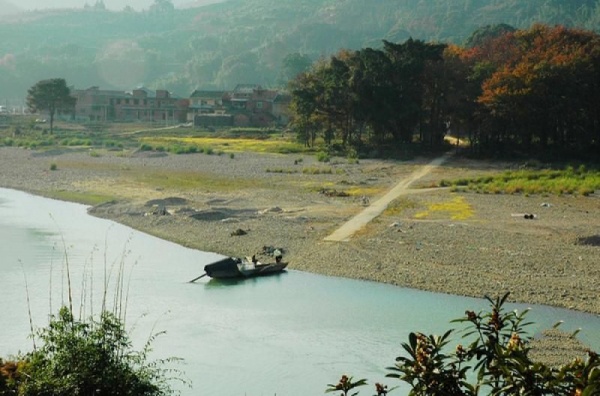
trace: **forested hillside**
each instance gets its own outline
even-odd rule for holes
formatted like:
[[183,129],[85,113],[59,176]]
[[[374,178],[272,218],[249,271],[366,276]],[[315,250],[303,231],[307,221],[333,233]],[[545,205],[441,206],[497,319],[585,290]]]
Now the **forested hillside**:
[[594,30],[600,28],[600,0],[433,0],[425,1],[403,0],[230,0],[223,3],[187,9],[175,9],[169,0],[157,0],[148,11],[137,12],[132,9],[114,12],[95,7],[68,11],[50,11],[21,14],[0,21],[0,100],[24,97],[27,89],[42,78],[60,77],[79,88],[96,85],[102,88],[129,89],[142,84],[150,88],[164,88],[186,97],[194,89],[230,89],[239,83],[256,83],[271,87],[284,84],[291,73],[307,61],[329,56],[342,48],[357,49],[368,47],[381,48],[383,39],[397,43],[403,42],[410,37],[428,42],[442,42],[463,44],[476,29],[489,24],[505,23],[517,28],[526,28],[537,22],[553,25],[558,24]]

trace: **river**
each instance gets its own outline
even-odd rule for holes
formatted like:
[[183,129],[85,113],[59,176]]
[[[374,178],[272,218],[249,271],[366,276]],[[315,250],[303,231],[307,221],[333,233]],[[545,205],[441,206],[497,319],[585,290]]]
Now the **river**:
[[[195,283],[187,283],[202,273],[203,266],[223,256],[185,248],[131,229],[116,223],[87,215],[87,206],[42,198],[14,190],[0,189],[0,282],[3,304],[0,320],[0,356],[4,357],[32,350],[27,298],[35,328],[47,324],[48,316],[68,301],[68,286],[65,275],[68,263],[75,312],[87,316],[98,312],[102,298],[104,274],[112,269],[112,285],[118,273],[126,274],[126,298],[119,299],[127,305],[126,326],[139,349],[152,333],[166,331],[153,344],[152,358],[180,357],[184,363],[174,366],[183,371],[193,388],[176,385],[183,395],[295,396],[323,394],[328,383],[335,383],[344,374],[394,386],[398,383],[385,378],[386,370],[402,352],[401,344],[411,331],[440,334],[452,326],[450,320],[462,316],[466,309],[478,311],[489,307],[485,300],[425,292],[369,282],[327,277],[291,270],[276,276],[225,283],[203,278]],[[563,330],[582,328],[579,338],[596,350],[600,350],[600,317],[544,306],[533,306],[528,317],[536,323],[529,329],[535,334],[560,320],[565,320]],[[526,305],[510,305],[522,311]],[[114,296],[114,288],[109,288],[108,296]],[[362,393],[373,393],[366,387]]]

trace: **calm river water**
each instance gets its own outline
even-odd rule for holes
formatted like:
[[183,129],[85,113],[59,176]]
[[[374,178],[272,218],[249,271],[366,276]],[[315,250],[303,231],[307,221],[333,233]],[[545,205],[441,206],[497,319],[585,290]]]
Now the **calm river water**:
[[[410,331],[440,334],[452,326],[449,321],[462,315],[466,309],[479,310],[489,307],[484,300],[430,293],[367,282],[325,277],[291,270],[280,275],[227,284],[204,278],[193,284],[186,282],[201,274],[204,265],[222,257],[215,254],[188,249],[147,235],[115,223],[87,215],[85,206],[41,198],[13,190],[0,189],[0,288],[3,302],[0,318],[0,357],[31,350],[26,285],[27,278],[32,318],[36,327],[45,326],[49,312],[55,313],[67,301],[65,269],[67,261],[70,268],[75,311],[87,316],[99,310],[105,269],[123,267],[128,278],[127,327],[138,349],[154,332],[167,331],[154,342],[153,358],[179,357],[185,360],[178,366],[192,383],[192,388],[181,387],[182,395],[299,396],[323,394],[328,383],[336,383],[342,374],[397,386],[385,377],[385,368],[392,365]],[[530,329],[536,333],[560,320],[566,321],[564,329],[582,328],[580,339],[600,351],[600,317],[541,306],[533,306],[529,318],[537,323]],[[362,393],[370,394],[372,389],[365,388]],[[527,306],[513,305],[520,311]],[[407,394],[400,389],[394,394]]]

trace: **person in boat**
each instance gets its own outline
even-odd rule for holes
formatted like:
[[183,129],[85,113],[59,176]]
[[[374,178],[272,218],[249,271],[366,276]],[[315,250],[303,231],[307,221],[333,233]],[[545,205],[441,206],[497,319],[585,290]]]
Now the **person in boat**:
[[276,263],[280,263],[282,259],[282,253],[280,249],[275,249],[273,253],[273,254],[275,258]]
[[251,259],[251,260],[253,264],[257,264],[258,260],[256,259],[256,255],[253,255]]

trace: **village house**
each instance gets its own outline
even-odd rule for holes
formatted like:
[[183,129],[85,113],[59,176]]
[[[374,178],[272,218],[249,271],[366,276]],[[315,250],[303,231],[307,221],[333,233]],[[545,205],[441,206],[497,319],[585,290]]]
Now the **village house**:
[[258,85],[246,84],[242,84],[235,87],[234,90],[226,94],[223,99],[224,105],[233,116],[233,125],[240,127],[264,127],[285,126],[290,118],[282,115],[287,113],[287,109],[283,109],[284,106],[289,106],[289,101],[285,101],[285,96],[278,91],[265,89]]
[[144,88],[139,88],[129,92],[110,90],[101,90],[97,87],[93,87],[83,90],[74,90],[72,94],[76,99],[75,118],[79,120],[94,121],[113,121],[162,122],[166,124],[185,122],[189,105],[189,100],[175,97],[165,90],[152,91]]
[[178,98],[165,90],[154,91],[144,88],[138,88],[129,92],[113,90],[102,90],[97,87],[92,87],[82,90],[71,90],[76,99],[75,118],[82,121],[101,122],[150,122],[171,125],[179,123],[190,122],[197,127],[270,127],[285,126],[289,121],[289,109],[290,97],[275,90],[263,89],[260,85],[240,84],[232,91],[195,90],[187,99]]
[[190,94],[189,103],[188,116],[192,117],[199,114],[223,114],[226,110],[223,104],[223,98],[225,95],[225,91],[195,90]]
[[202,127],[229,126],[233,126],[233,118],[227,111],[223,103],[223,97],[227,94],[223,91],[195,90],[190,96],[189,106],[187,118],[188,122],[192,122],[195,126]]

